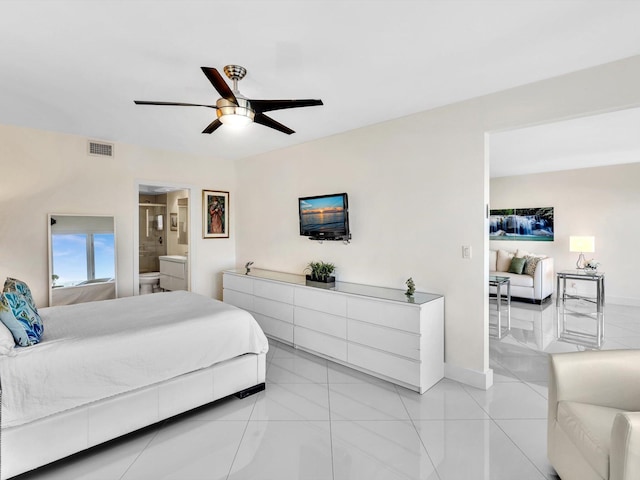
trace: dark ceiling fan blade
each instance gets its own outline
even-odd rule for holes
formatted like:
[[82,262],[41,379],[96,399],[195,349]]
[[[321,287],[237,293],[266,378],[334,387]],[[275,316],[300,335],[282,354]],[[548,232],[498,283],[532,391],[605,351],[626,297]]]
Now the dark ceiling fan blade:
[[264,112],[276,110],[302,107],[323,105],[322,100],[316,99],[305,99],[301,100],[249,100],[252,107],[256,112]]
[[238,106],[238,102],[233,92],[227,83],[216,69],[211,67],[201,67],[202,71],[209,80],[220,95],[227,100]]
[[208,125],[202,132],[203,133],[210,134],[222,125],[222,122],[218,119],[216,119]]
[[134,100],[134,103],[138,105],[150,105],[173,106],[193,106],[206,107],[210,108],[217,109],[217,105],[191,104],[193,103],[166,102],[146,101],[140,101]]
[[269,117],[261,113],[256,113],[254,118],[254,122],[277,130],[284,133],[289,135],[296,132],[291,129]]

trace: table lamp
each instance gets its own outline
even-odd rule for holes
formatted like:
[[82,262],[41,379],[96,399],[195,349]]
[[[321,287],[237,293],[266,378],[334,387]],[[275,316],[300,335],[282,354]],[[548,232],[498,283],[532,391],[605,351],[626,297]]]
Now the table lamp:
[[580,254],[576,263],[576,267],[579,269],[584,269],[586,261],[583,253],[593,253],[595,250],[595,237],[591,236],[570,236],[570,252],[575,252]]

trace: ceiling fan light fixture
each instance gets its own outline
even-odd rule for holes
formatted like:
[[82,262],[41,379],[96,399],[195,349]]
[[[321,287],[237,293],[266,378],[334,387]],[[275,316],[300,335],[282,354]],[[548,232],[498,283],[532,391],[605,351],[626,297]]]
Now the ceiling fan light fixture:
[[245,126],[249,124],[253,121],[252,117],[245,114],[240,114],[236,113],[232,114],[222,114],[218,114],[219,119],[223,124],[228,125],[235,127],[241,127]]
[[207,107],[216,110],[216,118],[201,133],[210,135],[224,124],[234,127],[242,127],[254,122],[267,127],[289,135],[296,133],[292,129],[267,116],[265,112],[276,110],[323,105],[322,101],[318,99],[299,99],[271,100],[249,99],[240,94],[237,84],[246,74],[246,68],[236,65],[228,65],[224,67],[225,74],[233,83],[232,89],[216,69],[211,67],[201,67],[202,71],[221,97],[217,101],[215,105],[207,104],[198,104],[178,102],[162,102],[133,100],[136,105],[191,106]]
[[217,105],[217,117],[223,124],[238,127],[243,127],[253,122],[255,113],[249,106],[248,102],[244,99],[238,97],[238,106],[225,99],[218,100]]

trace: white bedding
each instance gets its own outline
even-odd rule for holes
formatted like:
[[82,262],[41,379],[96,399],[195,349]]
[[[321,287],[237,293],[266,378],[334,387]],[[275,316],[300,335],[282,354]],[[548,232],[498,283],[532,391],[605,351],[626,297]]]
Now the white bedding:
[[268,341],[251,314],[237,308],[194,293],[176,291],[73,305],[39,309],[45,328],[42,342],[32,347],[17,348],[15,357],[0,356],[0,380],[2,387],[2,428],[14,427],[59,412],[175,377],[247,353],[265,353],[268,349]]

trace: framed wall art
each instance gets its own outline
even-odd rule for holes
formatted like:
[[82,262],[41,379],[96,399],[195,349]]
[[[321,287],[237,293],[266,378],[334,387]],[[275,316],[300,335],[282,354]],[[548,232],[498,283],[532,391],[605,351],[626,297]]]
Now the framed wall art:
[[229,192],[223,191],[203,190],[203,238],[229,238]]
[[497,210],[491,210],[489,219],[490,229],[490,240],[554,241],[554,207],[537,207],[535,208],[501,209]]

